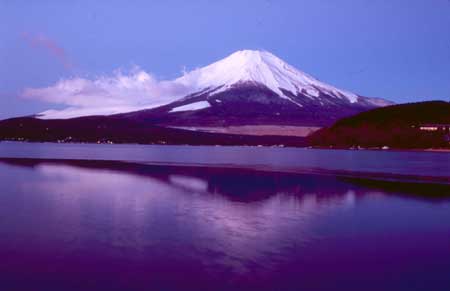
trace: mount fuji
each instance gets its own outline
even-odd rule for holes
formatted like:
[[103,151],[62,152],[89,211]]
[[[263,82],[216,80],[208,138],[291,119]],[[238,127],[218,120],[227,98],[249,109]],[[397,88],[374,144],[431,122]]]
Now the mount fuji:
[[163,104],[156,102],[157,106],[134,107],[132,112],[115,111],[105,115],[108,110],[102,108],[97,115],[93,110],[88,111],[92,115],[66,118],[52,116],[51,111],[33,116],[15,118],[0,121],[0,140],[56,141],[61,142],[127,142],[173,144],[275,145],[280,144],[295,146],[305,145],[305,136],[321,127],[330,126],[339,119],[378,107],[387,106],[393,104],[385,99],[364,97],[326,84],[303,72],[296,69],[269,52],[244,50],[236,52],[224,59],[202,68],[196,69],[172,81],[164,81],[166,85],[173,85],[179,88],[185,88],[186,97],[166,98]]
[[155,124],[174,126],[228,126],[251,125],[284,125],[323,126],[330,125],[341,118],[374,108],[391,105],[389,101],[379,98],[368,98],[335,87],[322,82],[307,74],[293,67],[271,53],[264,51],[243,50],[234,53],[224,59],[202,68],[196,69],[173,81],[176,84],[190,88],[190,93],[185,97],[160,107],[124,114],[120,116],[138,119],[143,119]]

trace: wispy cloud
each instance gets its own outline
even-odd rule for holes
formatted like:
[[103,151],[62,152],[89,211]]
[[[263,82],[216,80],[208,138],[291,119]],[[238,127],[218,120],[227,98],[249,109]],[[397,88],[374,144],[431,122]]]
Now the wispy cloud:
[[103,76],[92,79],[77,77],[66,79],[62,79],[52,86],[41,88],[26,88],[22,93],[22,97],[40,100],[49,103],[66,105],[68,107],[63,110],[50,110],[42,113],[44,118],[67,118],[84,115],[101,114],[110,114],[137,110],[145,108],[151,108],[169,103],[187,94],[191,90],[187,86],[173,81],[159,81],[151,75],[138,67],[134,67],[130,72],[125,73],[121,70],[117,70],[110,76]]
[[24,40],[33,48],[44,48],[63,65],[65,69],[69,70],[73,68],[73,64],[68,56],[66,52],[62,47],[58,45],[56,41],[43,34],[44,33],[35,34],[27,32],[23,32],[21,35]]

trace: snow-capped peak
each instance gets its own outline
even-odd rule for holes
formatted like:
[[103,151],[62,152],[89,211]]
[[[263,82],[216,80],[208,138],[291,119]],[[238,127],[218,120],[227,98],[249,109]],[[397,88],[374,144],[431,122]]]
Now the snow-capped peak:
[[[248,82],[265,86],[280,97],[291,102],[299,107],[308,106],[308,103],[324,106],[328,104],[356,103],[356,105],[375,107],[391,105],[392,103],[383,99],[362,97],[347,91],[341,90],[326,84],[303,72],[293,67],[274,55],[266,51],[248,50],[240,50],[221,60],[202,68],[193,70],[174,80],[158,81],[149,74],[141,70],[134,71],[129,75],[125,75],[120,72],[111,77],[103,77],[92,80],[81,78],[74,78],[60,81],[51,87],[24,90],[24,95],[65,104],[70,107],[60,110],[48,110],[39,114],[38,117],[43,119],[64,118],[92,115],[106,115],[155,108],[198,95],[205,94],[211,96]],[[311,99],[304,102],[305,98]]]
[[281,89],[291,92],[295,95],[301,92],[311,98],[315,98],[319,97],[320,92],[354,103],[358,101],[357,95],[334,87],[321,82],[309,75],[293,67],[274,55],[266,51],[248,50],[240,50],[223,59],[205,67],[194,70],[175,80],[175,82],[191,87],[198,91],[208,88],[212,89],[219,88],[215,93],[223,91],[235,85],[240,82],[256,82],[264,85],[281,97],[289,99]]

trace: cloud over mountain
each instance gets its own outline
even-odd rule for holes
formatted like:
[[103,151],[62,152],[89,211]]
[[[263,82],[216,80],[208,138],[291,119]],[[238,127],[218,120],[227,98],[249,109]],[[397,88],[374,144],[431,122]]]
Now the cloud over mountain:
[[159,81],[151,75],[138,67],[134,67],[130,72],[125,73],[121,70],[115,70],[111,76],[102,76],[92,79],[77,77],[67,79],[63,79],[48,87],[40,88],[26,88],[22,93],[22,97],[26,98],[35,99],[49,103],[66,105],[68,108],[61,110],[51,110],[41,113],[45,115],[49,113],[54,117],[63,118],[85,115],[88,113],[99,114],[111,114],[145,108],[151,108],[171,102],[187,93],[190,89],[185,85],[169,81]]

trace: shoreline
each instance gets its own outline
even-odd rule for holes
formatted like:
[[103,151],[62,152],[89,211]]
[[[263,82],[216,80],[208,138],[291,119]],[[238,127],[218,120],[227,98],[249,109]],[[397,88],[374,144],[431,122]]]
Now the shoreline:
[[371,151],[392,152],[425,152],[446,153],[450,153],[450,148],[429,148],[425,149],[419,148],[391,148],[387,149],[377,148],[350,148],[338,147],[310,146],[305,147],[309,149],[324,150],[335,150],[356,151]]
[[45,141],[12,140],[0,140],[0,143],[4,142],[7,143],[20,143],[31,144],[35,143],[44,144],[67,144],[108,145],[132,145],[165,146],[180,146],[203,147],[256,147],[271,148],[275,147],[280,148],[299,148],[321,150],[332,150],[355,151],[370,151],[393,152],[423,152],[446,153],[450,153],[450,148],[429,148],[425,149],[419,148],[390,148],[386,149],[380,148],[351,148],[337,147],[315,146],[292,146],[280,144],[266,145],[252,145],[230,144],[193,144],[171,143],[136,143],[104,142],[67,142]]

